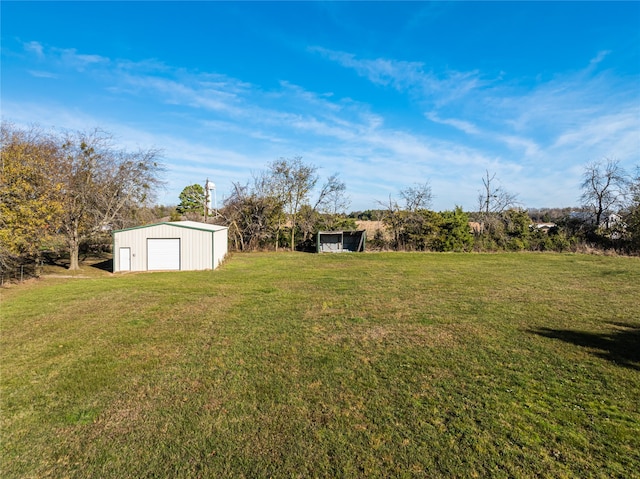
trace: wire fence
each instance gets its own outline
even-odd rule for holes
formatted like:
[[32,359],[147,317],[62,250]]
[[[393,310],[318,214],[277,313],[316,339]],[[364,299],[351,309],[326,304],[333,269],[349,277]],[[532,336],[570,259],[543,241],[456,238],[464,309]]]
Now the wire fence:
[[0,268],[0,287],[10,283],[21,283],[29,279],[38,277],[40,269],[37,264],[32,263],[15,266],[11,268]]

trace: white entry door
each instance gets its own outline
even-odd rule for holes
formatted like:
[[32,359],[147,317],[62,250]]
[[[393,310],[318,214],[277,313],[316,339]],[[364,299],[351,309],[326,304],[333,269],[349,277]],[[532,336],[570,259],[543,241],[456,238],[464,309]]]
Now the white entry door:
[[131,271],[131,249],[128,247],[119,248],[119,271]]
[[180,270],[180,241],[179,237],[174,239],[147,239],[147,269],[151,271],[156,270]]

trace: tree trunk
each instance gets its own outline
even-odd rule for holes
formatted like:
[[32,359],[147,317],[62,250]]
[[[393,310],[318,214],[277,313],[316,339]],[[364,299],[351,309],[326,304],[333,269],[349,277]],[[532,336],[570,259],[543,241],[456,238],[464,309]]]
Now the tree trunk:
[[70,233],[68,238],[69,252],[69,257],[70,261],[69,266],[69,270],[79,270],[79,247],[80,243],[77,224],[73,224],[73,229]]
[[69,270],[80,270],[79,263],[79,242],[76,237],[74,240],[70,241],[69,246],[70,261],[69,266]]
[[598,199],[597,197],[598,202],[596,214],[596,222],[595,226],[598,227],[600,226],[602,214],[604,213],[604,209],[602,195],[598,195]]

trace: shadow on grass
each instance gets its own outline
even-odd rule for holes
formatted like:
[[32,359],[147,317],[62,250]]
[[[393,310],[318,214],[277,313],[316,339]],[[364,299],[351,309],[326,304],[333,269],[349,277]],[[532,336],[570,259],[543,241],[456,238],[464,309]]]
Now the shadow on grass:
[[93,268],[99,269],[108,272],[113,272],[113,261],[112,259],[108,259],[103,261],[91,264],[89,265]]
[[541,328],[528,331],[544,337],[556,339],[579,346],[596,350],[595,355],[625,367],[640,371],[640,326],[626,323],[609,323],[614,329],[609,332],[599,334],[588,332],[547,328]]

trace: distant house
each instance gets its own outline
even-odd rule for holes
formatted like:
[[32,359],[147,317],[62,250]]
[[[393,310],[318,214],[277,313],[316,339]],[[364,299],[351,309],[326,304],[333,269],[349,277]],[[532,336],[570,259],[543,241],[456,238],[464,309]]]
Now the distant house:
[[569,214],[570,219],[576,220],[588,225],[595,226],[604,234],[612,239],[617,239],[621,238],[624,231],[626,231],[627,226],[620,215],[613,213],[604,214],[601,216],[600,223],[596,225],[596,215],[591,212],[573,212]]
[[614,240],[619,239],[622,237],[627,228],[627,224],[623,220],[621,216],[617,214],[608,214],[600,223],[599,228],[607,232],[609,237]]
[[166,222],[126,229],[113,232],[113,272],[134,271],[164,271],[171,270],[178,271],[216,269],[227,254],[228,248],[228,228],[223,226],[187,221]]
[[617,229],[626,229],[626,225],[623,220],[621,216],[617,214],[609,214],[601,220],[599,227],[607,230],[616,228]]
[[541,223],[535,223],[530,226],[534,227],[539,230],[544,232],[548,232],[551,229],[556,227],[557,226],[555,223],[549,222],[545,222]]

